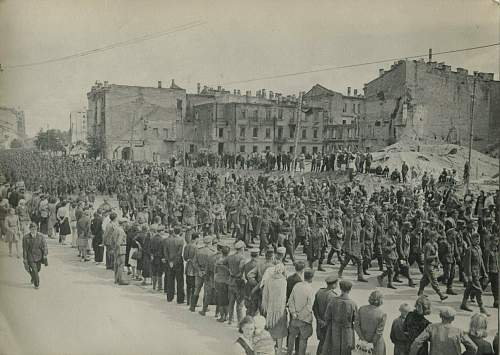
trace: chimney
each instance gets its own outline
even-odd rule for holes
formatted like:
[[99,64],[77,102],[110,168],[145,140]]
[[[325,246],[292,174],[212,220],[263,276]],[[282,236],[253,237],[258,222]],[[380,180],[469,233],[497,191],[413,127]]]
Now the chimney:
[[383,68],[379,69],[379,76],[380,76],[384,75],[384,71],[385,72]]
[[201,90],[201,85],[198,81],[197,86],[197,93],[200,94]]
[[428,55],[428,62],[432,62],[432,48],[429,48]]
[[354,89],[354,96],[357,96],[358,94],[358,90],[356,89]]
[[158,88],[162,88],[162,81],[158,81]]
[[347,90],[347,96],[351,96],[351,87],[348,87]]

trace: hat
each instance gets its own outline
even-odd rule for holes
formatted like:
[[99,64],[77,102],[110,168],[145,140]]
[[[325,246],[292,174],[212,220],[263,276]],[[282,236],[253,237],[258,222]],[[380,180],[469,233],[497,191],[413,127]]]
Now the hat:
[[236,250],[239,250],[244,248],[245,247],[245,243],[244,242],[240,240],[241,241],[236,242],[235,245],[234,244]]
[[258,255],[260,251],[259,248],[253,248],[251,249],[250,250],[250,255],[254,256]]
[[214,236],[208,235],[203,238],[203,242],[206,244],[211,244],[214,238],[212,237]]
[[328,276],[325,280],[325,281],[327,284],[331,284],[336,282],[338,281],[338,277],[334,276],[335,275],[332,275]]
[[278,247],[277,249],[277,253],[281,254],[285,254],[286,252],[286,248],[284,247]]

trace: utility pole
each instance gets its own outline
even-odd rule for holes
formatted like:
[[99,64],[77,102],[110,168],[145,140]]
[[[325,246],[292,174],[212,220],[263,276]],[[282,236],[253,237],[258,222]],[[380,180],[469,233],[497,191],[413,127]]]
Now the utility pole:
[[297,114],[297,120],[295,136],[294,151],[294,158],[292,164],[292,177],[294,177],[296,168],[297,155],[298,141],[299,137],[300,125],[302,113],[302,104],[303,92],[299,92],[299,100]]
[[477,76],[475,72],[474,74],[473,85],[473,90],[471,96],[470,122],[469,133],[469,142],[468,163],[468,169],[469,167],[468,177],[466,183],[466,193],[469,193],[469,183],[472,171],[471,164],[472,142],[473,144],[473,130],[474,110],[475,100],[476,82],[476,78]]

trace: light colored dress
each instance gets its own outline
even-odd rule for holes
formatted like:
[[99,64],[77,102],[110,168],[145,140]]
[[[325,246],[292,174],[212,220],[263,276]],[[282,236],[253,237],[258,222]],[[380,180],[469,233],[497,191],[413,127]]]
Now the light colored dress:
[[20,238],[20,230],[19,219],[17,215],[10,215],[10,214],[5,217],[4,225],[6,238],[6,242],[12,242],[17,243]]

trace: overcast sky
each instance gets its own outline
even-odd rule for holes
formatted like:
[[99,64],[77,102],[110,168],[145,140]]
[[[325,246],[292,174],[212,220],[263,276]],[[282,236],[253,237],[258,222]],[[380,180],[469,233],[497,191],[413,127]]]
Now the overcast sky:
[[[211,86],[258,77],[425,53],[430,47],[435,52],[499,42],[499,23],[500,7],[492,0],[378,0],[335,1],[305,0],[193,1],[146,0],[142,1],[68,0],[0,0],[0,62],[4,66],[23,64],[60,57],[165,30],[194,21],[206,21],[203,25],[185,31],[89,56],[48,64],[23,68],[6,68],[0,75],[0,105],[19,106],[25,111],[27,130],[30,135],[47,126],[69,130],[69,111],[87,107],[86,94],[96,80],[119,84],[153,86],[161,79],[167,86],[173,77],[177,84],[191,92],[195,91],[197,82]],[[364,84],[377,76],[379,67],[389,68],[391,63],[339,70],[225,86],[229,89],[253,90],[264,88],[286,94],[296,94],[318,83],[337,91],[345,92],[347,85],[361,90]],[[452,68],[463,67],[472,71],[494,72],[497,80],[499,68],[499,47],[435,57],[435,61],[446,61]]]

